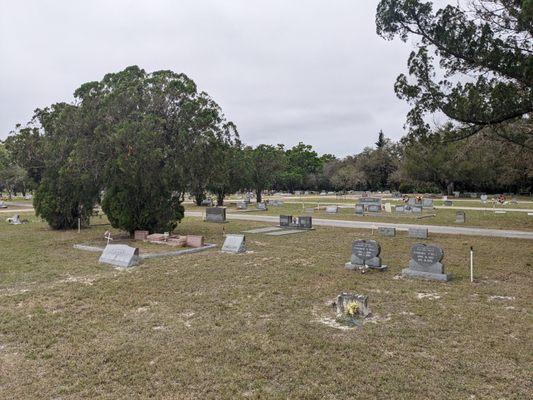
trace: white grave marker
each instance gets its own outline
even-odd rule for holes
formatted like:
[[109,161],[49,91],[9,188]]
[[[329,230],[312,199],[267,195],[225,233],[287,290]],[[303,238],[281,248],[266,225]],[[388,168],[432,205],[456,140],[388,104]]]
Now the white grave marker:
[[245,236],[237,234],[228,234],[224,242],[223,246],[221,250],[222,252],[235,253],[241,253],[246,251],[245,242]]
[[121,244],[108,244],[102,253],[99,262],[113,265],[126,268],[134,266],[139,263],[139,250],[140,249]]

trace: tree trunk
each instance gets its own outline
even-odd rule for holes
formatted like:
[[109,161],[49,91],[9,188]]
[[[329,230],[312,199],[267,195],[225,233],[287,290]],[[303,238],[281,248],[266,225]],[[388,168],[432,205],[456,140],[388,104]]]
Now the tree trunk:
[[261,203],[262,201],[261,192],[263,192],[259,189],[257,189],[256,192],[256,199],[257,203]]
[[447,194],[449,195],[453,195],[454,187],[454,182],[449,182],[447,185]]
[[224,192],[218,192],[217,195],[217,206],[223,206],[224,204],[224,199],[225,195]]
[[205,199],[205,195],[202,191],[202,193],[196,193],[194,196],[196,205],[199,206],[201,206],[202,201]]

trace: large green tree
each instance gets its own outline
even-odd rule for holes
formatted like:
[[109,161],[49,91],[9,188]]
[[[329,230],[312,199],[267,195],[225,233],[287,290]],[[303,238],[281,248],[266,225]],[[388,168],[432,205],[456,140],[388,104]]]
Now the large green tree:
[[103,192],[102,206],[113,226],[131,232],[137,229],[146,229],[150,231],[172,230],[183,217],[183,199],[186,192],[192,190],[199,179],[204,191],[219,162],[215,149],[235,139],[236,131],[233,125],[226,121],[219,107],[206,93],[198,91],[194,82],[185,75],[167,71],[146,72],[135,65],[117,73],[107,74],[101,81],[84,83],[75,92],[75,104],[57,104],[37,112],[31,123],[19,130],[6,141],[16,161],[25,168],[38,185],[34,200],[37,212],[55,228],[75,227],[78,216],[86,220]]
[[249,147],[245,148],[246,162],[249,172],[250,185],[254,190],[256,194],[256,199],[258,203],[262,201],[262,192],[266,189],[270,189],[279,177],[285,166],[285,159],[282,146],[277,147],[265,144],[261,144],[254,148]]
[[15,162],[26,170],[36,187],[33,203],[37,214],[47,221],[55,229],[76,228],[79,219],[86,225],[99,198],[100,183],[99,178],[94,172],[94,163],[91,158],[92,132],[83,124],[79,106],[62,103],[58,103],[43,109],[37,109],[31,122],[26,128],[18,127],[16,132],[6,140],[6,146],[11,153]]
[[285,151],[285,168],[279,177],[279,187],[292,192],[296,189],[309,189],[308,180],[310,176],[317,173],[323,164],[317,153],[313,150],[312,146],[300,142],[300,143]]
[[397,36],[403,40],[414,39],[418,50],[411,52],[408,62],[409,77],[401,73],[396,82],[395,89],[398,96],[410,102],[413,106],[407,118],[413,134],[425,135],[431,131],[424,116],[439,111],[456,123],[447,140],[457,140],[480,133],[504,139],[533,149],[533,126],[530,118],[533,107],[533,0],[476,0],[450,4],[435,10],[432,2],[417,0],[381,0],[377,8],[376,22],[378,34],[387,39],[391,39]]

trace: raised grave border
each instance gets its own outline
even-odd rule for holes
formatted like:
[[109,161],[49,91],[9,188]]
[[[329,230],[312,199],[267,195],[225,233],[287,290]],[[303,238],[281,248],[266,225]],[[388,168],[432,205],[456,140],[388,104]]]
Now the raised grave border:
[[[203,247],[187,249],[171,251],[166,252],[148,253],[143,253],[139,255],[139,259],[147,259],[158,258],[188,254],[200,252],[211,249],[218,246],[214,244],[205,243]],[[102,253],[105,247],[85,245],[83,244],[74,244],[73,248],[86,251]]]

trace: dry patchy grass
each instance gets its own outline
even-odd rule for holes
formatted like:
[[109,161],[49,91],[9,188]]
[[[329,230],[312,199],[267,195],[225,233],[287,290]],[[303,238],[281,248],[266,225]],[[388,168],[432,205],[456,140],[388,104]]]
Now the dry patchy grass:
[[[248,254],[223,254],[216,250],[196,254],[146,261],[140,266],[123,272],[97,263],[98,255],[73,249],[71,245],[100,237],[108,227],[95,227],[78,233],[51,231],[33,217],[30,224],[17,227],[0,223],[0,397],[17,399],[146,398],[276,398],[335,399],[357,398],[398,399],[522,399],[531,396],[531,301],[532,267],[531,242],[522,240],[432,235],[431,242],[444,246],[446,270],[453,274],[453,281],[442,283],[396,279],[401,269],[407,265],[409,248],[415,241],[406,237],[380,238],[384,263],[390,266],[389,272],[361,274],[342,268],[350,255],[351,240],[370,236],[368,231],[321,227],[311,232],[281,237],[247,235]],[[342,290],[368,294],[375,321],[355,330],[338,330],[317,321],[331,314],[329,304]],[[207,241],[222,244],[222,226],[188,218],[178,228],[179,233],[205,234]],[[471,244],[476,250],[476,283],[468,281],[468,251]],[[228,233],[265,225],[233,221],[223,226]]]

